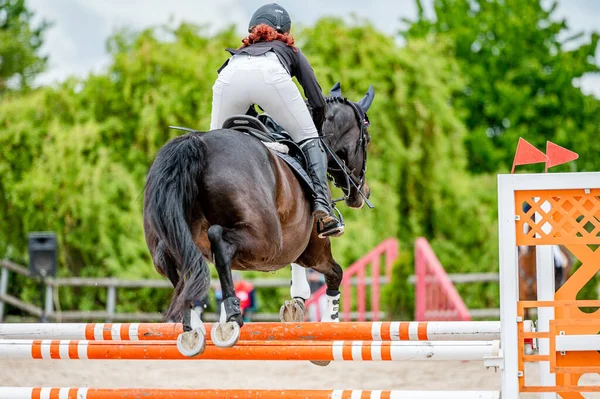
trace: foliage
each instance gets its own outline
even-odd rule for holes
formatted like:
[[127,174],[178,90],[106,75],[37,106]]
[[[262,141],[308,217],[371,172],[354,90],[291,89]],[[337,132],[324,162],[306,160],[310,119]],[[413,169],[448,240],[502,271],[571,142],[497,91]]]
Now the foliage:
[[600,150],[600,143],[595,139],[600,131],[600,100],[584,95],[577,86],[578,79],[584,74],[600,72],[595,55],[598,48],[598,32],[588,37],[578,34],[567,37],[568,23],[555,15],[556,0],[545,9],[541,0],[434,0],[436,20],[429,20],[421,13],[418,20],[408,28],[404,35],[409,39],[426,37],[429,41],[450,40],[454,45],[454,54],[460,65],[466,82],[454,97],[454,102],[468,130],[465,140],[470,170],[474,172],[496,172],[510,167],[518,138],[523,136],[539,148],[544,149],[546,140],[550,140],[578,152],[582,156],[578,162],[564,166],[562,170],[593,170],[598,168],[596,156]]
[[[323,20],[314,27],[303,32],[301,44],[304,51],[308,53],[323,86],[328,87],[337,80],[342,80],[344,94],[357,99],[371,82],[376,90],[376,98],[370,111],[372,142],[369,152],[368,180],[372,189],[373,201],[377,207],[374,211],[346,212],[348,231],[334,246],[336,254],[357,257],[386,236],[395,235],[409,247],[416,236],[424,235],[431,239],[435,250],[443,250],[442,261],[452,270],[474,271],[482,269],[481,260],[485,260],[484,269],[495,265],[495,183],[489,178],[471,179],[465,172],[464,151],[461,142],[465,131],[449,101],[454,90],[459,86],[460,78],[456,64],[450,56],[451,47],[442,42],[432,45],[422,41],[411,41],[405,48],[399,48],[392,38],[378,33],[369,25],[347,27],[339,20]],[[331,37],[337,40],[324,41],[321,37]]]
[[[212,88],[218,68],[228,55],[223,50],[239,42],[232,28],[211,36],[198,26],[183,24],[174,28],[161,27],[137,33],[124,31],[113,36],[107,44],[113,61],[107,72],[6,98],[0,105],[0,214],[0,255],[25,263],[27,232],[50,229],[59,233],[61,276],[115,276],[123,278],[157,278],[142,234],[141,201],[146,173],[158,150],[179,132],[166,128],[173,125],[208,129]],[[489,78],[466,69],[459,40],[449,33],[436,33],[433,41],[416,31],[431,32],[436,25],[421,19],[411,31],[407,44],[401,48],[394,39],[375,30],[371,25],[360,22],[349,24],[329,17],[298,33],[297,41],[312,64],[325,92],[337,81],[341,81],[344,95],[356,101],[372,83],[377,95],[369,114],[372,124],[367,177],[376,209],[356,211],[341,207],[347,222],[346,234],[332,243],[337,261],[345,267],[388,236],[399,237],[403,250],[394,270],[394,282],[386,289],[390,311],[411,318],[412,289],[405,281],[412,272],[412,243],[417,236],[427,236],[448,272],[480,272],[497,270],[496,178],[488,174],[471,175],[468,170],[494,170],[504,164],[510,134],[530,128],[537,117],[547,126],[539,103],[522,115],[524,105],[513,111],[521,119],[510,118],[512,127],[486,145],[474,139],[484,124],[470,107],[475,99],[465,94],[465,87],[476,88],[478,100],[501,107],[486,116],[501,118],[511,101],[499,99],[495,87],[508,85],[495,74],[496,83],[488,92],[479,87]],[[574,113],[573,125],[565,122],[551,132],[572,133],[576,127],[589,134],[595,127],[588,120],[595,106],[593,100],[558,83],[552,96],[574,102],[567,107],[576,107],[584,100],[589,109],[585,115]],[[131,292],[120,289],[120,311],[162,311],[168,298],[146,290]],[[64,308],[93,309],[103,305],[106,299],[102,290],[60,290],[61,303]],[[497,287],[482,286],[459,288],[469,307],[497,306]],[[273,290],[260,293],[261,308],[276,311],[286,290]],[[488,147],[494,155],[480,169],[474,154],[484,153]],[[508,86],[520,94],[527,80],[521,75]],[[490,60],[484,69],[496,73]],[[436,10],[444,10],[445,2],[437,2]],[[558,75],[563,64],[552,64]],[[549,82],[536,75],[535,82]],[[25,294],[32,298],[34,289]]]
[[[1,145],[4,153],[0,160],[0,204],[3,216],[0,222],[0,238],[2,254],[24,263],[27,231],[50,230],[58,232],[60,247],[60,274],[80,276],[117,276],[125,278],[156,278],[143,237],[141,214],[145,174],[158,148],[176,134],[166,128],[173,124],[193,125],[208,124],[211,82],[218,64],[217,55],[233,38],[230,30],[210,40],[198,36],[199,28],[184,24],[171,34],[178,39],[174,42],[159,42],[151,30],[136,35],[122,33],[113,38],[110,44],[115,61],[107,74],[90,77],[81,81],[71,80],[55,88],[44,88],[23,96],[6,99],[0,107]],[[80,292],[61,289],[62,305],[88,309],[102,302],[101,292]],[[129,311],[143,307],[158,310],[164,305],[164,298],[148,295],[123,305]],[[206,57],[204,52],[213,53],[213,57]]]
[[[14,259],[24,261],[27,231],[52,230],[59,232],[62,275],[140,278],[156,276],[144,243],[141,222],[141,196],[146,172],[158,149],[177,132],[166,129],[169,124],[206,128],[209,124],[211,89],[217,70],[226,55],[223,49],[237,41],[231,29],[210,37],[196,26],[184,24],[174,29],[149,30],[136,34],[122,31],[108,42],[114,60],[108,73],[66,82],[55,89],[46,87],[30,94],[8,100],[0,106],[1,146],[7,150],[0,160],[1,209],[4,217],[0,222],[0,240]],[[368,175],[376,210],[354,211],[343,209],[348,222],[347,233],[333,244],[338,262],[346,266],[382,240],[394,234],[409,246],[416,235],[427,235],[442,252],[443,259],[451,266],[450,256],[460,260],[454,267],[477,271],[480,260],[489,249],[487,233],[493,232],[493,211],[481,206],[477,191],[493,203],[493,186],[487,184],[485,192],[466,176],[461,139],[465,131],[448,102],[460,79],[446,43],[432,46],[423,41],[415,41],[405,48],[399,48],[392,37],[385,36],[368,25],[347,25],[336,19],[327,19],[301,33],[298,39],[325,88],[340,80],[346,96],[358,100],[372,83],[378,94],[369,116],[373,122]],[[76,303],[84,310],[104,301],[102,292],[70,292],[62,289],[61,300],[65,307]],[[137,298],[128,295],[127,310],[139,307],[159,309],[163,302],[139,292]],[[455,216],[474,227],[459,230],[449,215]],[[323,41],[324,35],[335,39]]]
[[49,26],[48,22],[42,22],[37,26],[33,26],[31,21],[34,14],[25,6],[25,0],[0,0],[0,94],[8,89],[10,85],[21,88],[25,88],[29,86],[35,76],[45,68],[47,57],[39,55],[43,40],[44,33]]

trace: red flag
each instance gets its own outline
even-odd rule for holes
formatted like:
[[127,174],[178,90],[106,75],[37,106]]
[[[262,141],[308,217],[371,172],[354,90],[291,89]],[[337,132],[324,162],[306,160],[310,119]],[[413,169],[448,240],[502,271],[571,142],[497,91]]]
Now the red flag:
[[520,137],[518,144],[512,167],[511,173],[514,173],[515,165],[521,165],[538,163],[547,162],[548,158],[544,153],[536,148],[524,139]]
[[565,163],[578,159],[579,155],[576,153],[549,141],[547,141],[546,152],[548,159],[546,163],[546,173],[548,168]]

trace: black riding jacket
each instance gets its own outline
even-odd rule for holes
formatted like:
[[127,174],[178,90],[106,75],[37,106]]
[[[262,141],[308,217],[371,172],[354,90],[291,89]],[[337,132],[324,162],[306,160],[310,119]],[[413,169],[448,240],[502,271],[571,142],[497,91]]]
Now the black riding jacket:
[[[280,41],[276,40],[267,42],[258,42],[246,47],[239,49],[225,49],[233,55],[242,54],[247,54],[255,56],[264,54],[270,51],[274,52],[285,69],[292,77],[296,77],[300,84],[303,88],[305,95],[312,110],[312,117],[318,132],[321,132],[325,114],[325,103],[321,88],[310,64],[300,49],[291,47]],[[218,72],[225,68],[230,60],[227,60],[221,67]]]

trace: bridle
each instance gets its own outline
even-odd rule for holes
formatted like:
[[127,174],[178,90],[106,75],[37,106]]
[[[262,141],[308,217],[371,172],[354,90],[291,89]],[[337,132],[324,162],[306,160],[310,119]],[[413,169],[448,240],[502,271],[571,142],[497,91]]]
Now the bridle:
[[321,140],[326,150],[332,159],[334,164],[329,166],[328,171],[337,172],[345,177],[345,184],[341,184],[329,173],[330,179],[336,187],[341,188],[344,193],[344,197],[333,200],[333,203],[352,198],[350,196],[351,185],[355,187],[357,191],[357,195],[361,195],[369,207],[374,208],[362,190],[366,180],[367,160],[367,147],[368,143],[366,130],[370,125],[367,114],[361,109],[359,105],[350,101],[346,97],[333,96],[324,98],[327,104],[338,103],[348,105],[353,109],[358,124],[360,128],[360,132],[358,141],[354,156],[357,156],[358,151],[362,151],[363,159],[362,166],[359,174],[356,176],[356,169],[350,169],[346,164],[344,160],[340,159],[324,140]]

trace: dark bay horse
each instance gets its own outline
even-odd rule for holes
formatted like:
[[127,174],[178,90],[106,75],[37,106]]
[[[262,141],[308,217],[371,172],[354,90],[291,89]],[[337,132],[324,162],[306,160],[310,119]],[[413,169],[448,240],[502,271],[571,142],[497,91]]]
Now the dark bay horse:
[[[329,295],[338,294],[343,272],[332,256],[330,240],[318,238],[309,199],[291,169],[259,140],[237,131],[220,129],[204,133],[190,133],[172,139],[158,153],[147,177],[144,202],[144,224],[145,236],[156,270],[171,281],[175,289],[167,318],[182,317],[184,332],[178,339],[178,348],[185,355],[192,356],[204,350],[204,328],[196,323],[191,309],[193,301],[206,296],[210,287],[210,273],[206,260],[216,266],[223,294],[221,321],[212,330],[211,338],[216,345],[227,348],[237,342],[243,321],[231,274],[232,270],[276,271],[293,263],[321,272],[325,277]],[[373,87],[359,103],[353,103],[343,98],[337,84],[337,95],[327,98],[326,118],[322,130],[322,139],[334,153],[329,155],[329,173],[343,190],[349,207],[360,208],[371,193],[365,178],[366,149],[370,140],[366,113],[374,97]],[[335,161],[337,157],[356,184],[350,185]]]

